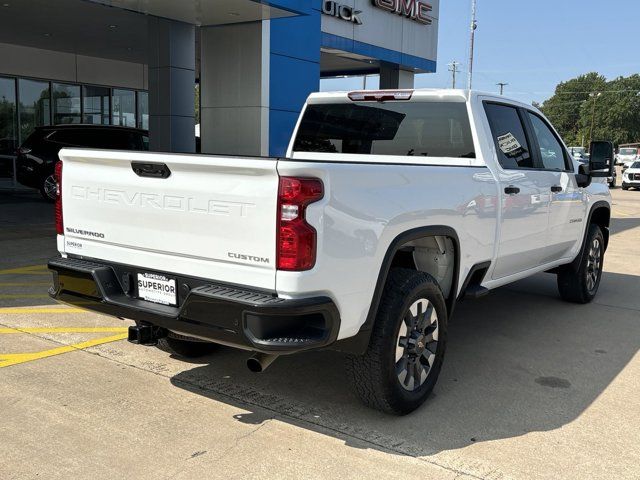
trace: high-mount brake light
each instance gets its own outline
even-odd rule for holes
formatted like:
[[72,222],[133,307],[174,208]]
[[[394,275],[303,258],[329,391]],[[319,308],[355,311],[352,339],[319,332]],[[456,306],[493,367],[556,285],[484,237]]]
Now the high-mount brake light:
[[55,165],[54,171],[54,175],[56,182],[55,216],[55,221],[56,233],[60,235],[64,234],[63,221],[62,196],[62,174],[63,162],[59,160]]
[[281,177],[279,184],[278,202],[277,265],[278,270],[295,271],[303,271],[311,269],[315,265],[317,232],[312,226],[307,223],[305,216],[307,206],[322,199],[324,195],[323,181],[315,178]]
[[375,101],[379,102],[390,101],[406,101],[411,99],[414,92],[413,90],[381,90],[377,91],[356,91],[348,93],[348,98],[353,101]]

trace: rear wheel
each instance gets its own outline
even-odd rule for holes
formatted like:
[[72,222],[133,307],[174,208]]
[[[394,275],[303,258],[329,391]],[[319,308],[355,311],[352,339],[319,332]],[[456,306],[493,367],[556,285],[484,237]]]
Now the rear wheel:
[[202,341],[198,341],[192,338],[172,333],[168,336],[158,340],[158,348],[165,351],[187,358],[198,358],[209,354],[216,350],[218,345],[213,343]]
[[560,269],[557,279],[560,296],[566,301],[585,304],[591,302],[596,296],[599,286],[603,270],[604,250],[604,238],[601,230],[599,226],[592,224],[589,228],[587,240],[584,247],[580,264],[576,270],[570,265],[565,266]]
[[39,190],[41,194],[44,199],[50,202],[54,202],[56,200],[57,190],[57,182],[54,175],[52,174],[43,179],[41,186]]
[[445,352],[447,332],[447,310],[442,293],[435,279],[426,273],[405,269],[394,269],[390,273],[373,328],[369,345],[365,355],[348,357],[347,370],[357,394],[366,405],[385,412],[401,415],[407,414],[419,407],[427,398],[436,384],[441,368]]

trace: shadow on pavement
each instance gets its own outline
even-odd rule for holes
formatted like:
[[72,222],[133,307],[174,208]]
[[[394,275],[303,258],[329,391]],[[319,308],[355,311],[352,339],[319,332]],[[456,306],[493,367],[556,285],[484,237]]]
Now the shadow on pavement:
[[225,349],[211,357],[211,364],[177,374],[171,381],[178,387],[245,409],[249,412],[235,417],[241,422],[256,424],[274,416],[339,438],[348,443],[355,438],[398,453],[425,456],[466,446],[472,443],[519,436],[531,432],[557,429],[576,419],[598,397],[638,351],[640,334],[639,305],[634,299],[628,306],[618,306],[610,296],[614,292],[633,297],[640,289],[640,277],[607,273],[597,303],[582,306],[564,303],[558,298],[554,275],[542,274],[498,290],[484,299],[464,302],[459,307],[450,325],[449,344],[445,366],[434,394],[421,409],[406,417],[391,417],[363,407],[352,393],[344,373],[343,356],[334,352],[317,352],[281,358],[263,374],[251,374],[245,367],[246,353]]

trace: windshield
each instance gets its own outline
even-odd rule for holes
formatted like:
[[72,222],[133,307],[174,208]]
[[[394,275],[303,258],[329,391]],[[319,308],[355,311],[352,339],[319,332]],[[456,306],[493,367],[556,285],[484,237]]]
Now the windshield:
[[624,156],[630,155],[634,155],[637,153],[637,149],[633,148],[621,148],[619,151],[619,155],[626,155]]
[[586,151],[587,150],[583,147],[571,147],[570,150],[573,155],[584,155]]
[[640,162],[634,162],[631,166],[630,168],[639,169],[640,169]]
[[360,102],[360,103],[315,104],[308,105],[303,117],[294,146],[294,151],[357,154],[435,157],[476,158],[466,105],[461,102],[397,102],[375,103]]

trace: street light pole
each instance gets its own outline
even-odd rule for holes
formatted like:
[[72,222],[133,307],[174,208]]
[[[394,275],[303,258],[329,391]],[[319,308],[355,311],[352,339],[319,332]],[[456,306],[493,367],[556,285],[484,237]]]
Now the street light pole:
[[474,50],[475,38],[475,31],[477,28],[476,14],[477,12],[477,0],[472,0],[472,14],[470,30],[470,52],[469,57],[468,80],[468,89],[471,90],[472,89],[473,77]]
[[504,91],[504,87],[509,85],[509,83],[500,82],[500,83],[495,84],[500,87],[500,95],[502,96]]

